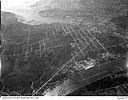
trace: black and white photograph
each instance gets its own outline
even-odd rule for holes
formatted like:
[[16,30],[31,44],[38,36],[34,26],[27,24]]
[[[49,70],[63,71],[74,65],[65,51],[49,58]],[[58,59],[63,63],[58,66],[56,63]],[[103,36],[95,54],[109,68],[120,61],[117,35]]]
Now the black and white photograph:
[[0,61],[1,65],[0,70],[0,96],[29,96],[33,97],[42,96],[64,96],[68,97],[75,96],[107,96],[128,96],[128,0],[1,0],[1,24],[0,37],[1,41],[0,50]]

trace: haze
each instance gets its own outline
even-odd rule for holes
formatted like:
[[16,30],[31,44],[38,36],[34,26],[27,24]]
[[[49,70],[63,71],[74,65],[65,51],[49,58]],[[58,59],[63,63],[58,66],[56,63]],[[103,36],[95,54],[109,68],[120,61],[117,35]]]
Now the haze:
[[[25,23],[31,22],[31,24],[39,24],[47,22],[49,19],[45,18],[43,18],[40,16],[39,16],[38,12],[41,10],[46,9],[46,6],[50,5],[50,4],[52,0],[2,0],[2,8],[1,6],[2,11],[9,12],[13,13],[17,15],[19,21]],[[38,4],[39,1],[41,4],[41,5],[34,6],[32,5]]]

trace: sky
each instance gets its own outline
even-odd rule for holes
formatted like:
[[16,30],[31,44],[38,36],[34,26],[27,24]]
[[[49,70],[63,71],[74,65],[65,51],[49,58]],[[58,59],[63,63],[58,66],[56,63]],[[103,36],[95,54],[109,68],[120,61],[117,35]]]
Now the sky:
[[31,9],[30,5],[31,5],[37,2],[38,1],[40,0],[2,0],[2,8],[0,8],[4,11],[12,11],[20,9]]
[[[26,24],[37,25],[45,23],[63,22],[64,22],[64,20],[58,19],[53,18],[43,17],[38,13],[41,11],[46,9],[50,9],[47,7],[51,7],[53,5],[53,1],[52,3],[53,0],[1,0],[2,2],[1,10],[6,12],[10,12],[16,14],[19,22],[25,23]],[[70,0],[66,0],[69,1],[70,1]],[[74,0],[71,0],[72,1]]]
[[[34,25],[35,23],[39,24],[42,20],[42,22],[47,20],[40,17],[42,16],[39,16],[38,12],[41,10],[45,9],[46,6],[50,5],[50,4],[52,0],[1,0],[2,2],[1,10],[6,12],[10,12],[15,14],[18,15],[19,22],[21,18],[22,19],[25,21],[22,23],[26,23],[31,21],[34,20]],[[38,2],[40,1],[41,5],[36,7],[32,7],[32,5],[36,4]]]

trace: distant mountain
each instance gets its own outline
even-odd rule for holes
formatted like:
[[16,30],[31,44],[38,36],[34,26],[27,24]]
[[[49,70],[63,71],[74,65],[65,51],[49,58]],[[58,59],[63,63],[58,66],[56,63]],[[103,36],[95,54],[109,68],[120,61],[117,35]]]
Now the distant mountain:
[[38,36],[38,34],[42,34],[42,27],[47,25],[48,24],[36,25],[30,25],[19,22],[18,21],[15,14],[8,12],[2,12],[2,16],[1,21],[2,22],[1,25],[1,31],[5,34],[3,34],[5,38],[9,39],[11,41],[7,41],[10,43],[12,42],[16,43],[21,42],[27,39],[27,37],[30,30],[31,33],[31,39],[34,35],[34,39],[36,38],[35,36],[39,37]]
[[18,19],[17,19],[15,14],[8,12],[2,12],[1,21],[1,31],[3,32],[3,36],[4,36],[6,40],[10,40],[6,42],[11,43],[15,42],[14,43],[17,41],[22,41],[22,39],[26,37],[28,32],[28,30],[25,30],[29,27],[27,26],[29,25],[18,22]]
[[8,12],[3,12],[2,10],[1,15],[1,24],[2,24],[6,26],[11,25],[9,24],[14,24],[18,23],[17,19],[15,14]]

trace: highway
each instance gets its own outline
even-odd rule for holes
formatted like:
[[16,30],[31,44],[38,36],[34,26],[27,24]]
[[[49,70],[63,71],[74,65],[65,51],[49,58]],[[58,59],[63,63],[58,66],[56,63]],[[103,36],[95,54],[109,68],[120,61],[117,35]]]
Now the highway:
[[77,81],[77,85],[76,82],[72,82],[74,81],[70,79],[64,80],[64,82],[63,83],[57,86],[53,89],[52,90],[48,89],[43,93],[42,94],[42,95],[49,96],[57,96],[61,95],[62,96],[67,95],[80,88],[81,88],[81,87],[94,82],[101,79],[111,75],[112,73],[113,75],[114,68],[117,68],[115,67],[121,65],[119,69],[123,70],[121,71],[126,70],[126,66],[124,65],[126,65],[127,55],[125,55],[111,62],[108,62],[101,65],[98,65],[87,70],[85,70],[85,72],[83,74],[84,77],[80,78],[80,76]]

